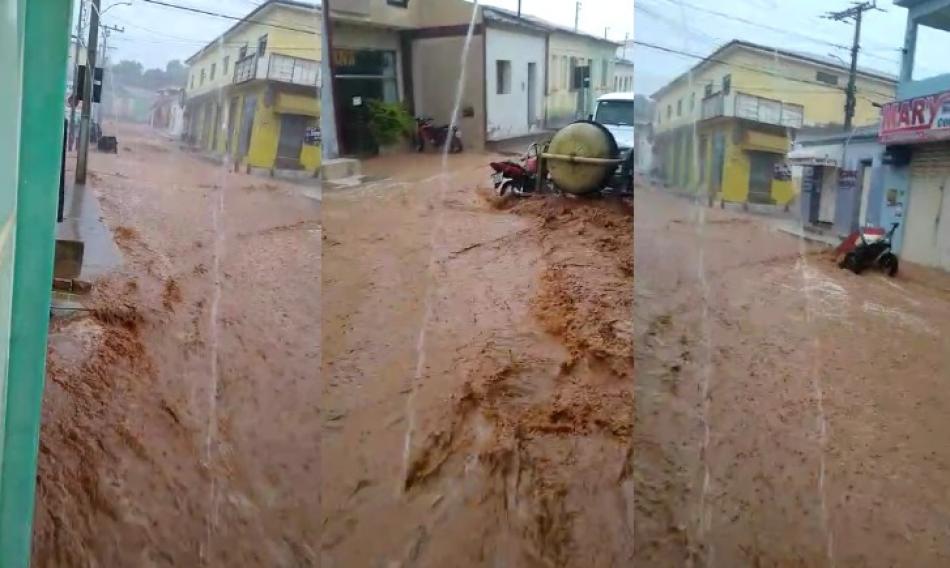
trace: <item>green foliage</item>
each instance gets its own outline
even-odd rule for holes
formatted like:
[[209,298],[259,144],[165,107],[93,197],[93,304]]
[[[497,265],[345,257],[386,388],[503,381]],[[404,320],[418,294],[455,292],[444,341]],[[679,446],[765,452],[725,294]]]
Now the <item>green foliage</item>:
[[385,146],[397,143],[407,138],[413,131],[415,124],[413,117],[401,103],[388,103],[372,99],[368,99],[367,104],[370,131],[379,146]]

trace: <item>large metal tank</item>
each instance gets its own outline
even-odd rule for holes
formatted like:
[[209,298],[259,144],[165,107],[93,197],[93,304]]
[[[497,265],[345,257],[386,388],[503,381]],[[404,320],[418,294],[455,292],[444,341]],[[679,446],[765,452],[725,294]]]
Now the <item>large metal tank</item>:
[[552,139],[545,153],[546,162],[550,178],[556,187],[565,192],[575,194],[584,194],[602,189],[607,185],[617,167],[620,154],[616,141],[605,127],[595,122],[583,120],[575,122],[559,130]]

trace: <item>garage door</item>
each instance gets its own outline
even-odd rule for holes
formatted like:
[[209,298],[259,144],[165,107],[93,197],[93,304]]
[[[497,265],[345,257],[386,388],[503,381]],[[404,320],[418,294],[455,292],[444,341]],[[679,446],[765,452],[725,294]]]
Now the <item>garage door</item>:
[[911,164],[910,190],[902,255],[908,260],[926,265],[939,267],[950,270],[950,194],[950,144],[923,146],[920,150],[915,150]]

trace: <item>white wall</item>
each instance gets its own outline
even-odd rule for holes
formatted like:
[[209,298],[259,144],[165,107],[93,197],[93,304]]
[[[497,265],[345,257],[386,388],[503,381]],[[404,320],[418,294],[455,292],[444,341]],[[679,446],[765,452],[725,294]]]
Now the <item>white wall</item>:
[[[546,59],[545,38],[543,37],[488,27],[486,31],[486,86],[487,140],[494,141],[527,135],[541,129],[544,116],[544,103]],[[497,94],[496,60],[511,60],[511,92],[507,94]],[[527,79],[529,62],[536,63],[535,104],[535,123],[529,126],[528,121],[528,108]]]

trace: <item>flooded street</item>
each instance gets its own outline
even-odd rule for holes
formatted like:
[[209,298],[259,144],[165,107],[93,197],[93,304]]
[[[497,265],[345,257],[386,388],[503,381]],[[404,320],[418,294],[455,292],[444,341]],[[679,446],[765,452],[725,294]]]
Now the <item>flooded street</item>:
[[872,270],[860,276],[838,269],[828,254],[776,230],[772,218],[697,207],[685,199],[645,189],[637,195],[636,362],[637,369],[634,478],[636,485],[636,561],[643,566],[941,566],[950,563],[950,540],[947,533],[949,447],[945,441],[950,403],[947,370],[950,366],[950,280],[944,275],[907,264],[894,280]]
[[324,566],[615,566],[629,564],[633,556],[631,455],[632,397],[632,209],[624,203],[553,198],[493,203],[476,188],[487,185],[489,155],[450,156],[444,174],[440,156],[384,157],[363,163],[370,180],[357,188],[326,191],[324,196],[323,441],[323,533],[321,543]]
[[98,198],[105,225],[113,232],[122,262],[93,282],[93,291],[83,303],[90,311],[58,312],[51,322],[47,384],[44,395],[33,550],[34,566],[311,566],[317,563],[319,480],[318,368],[320,359],[320,227],[316,180],[294,183],[235,173],[185,150],[147,127],[117,124],[118,155],[90,152],[89,190]]

